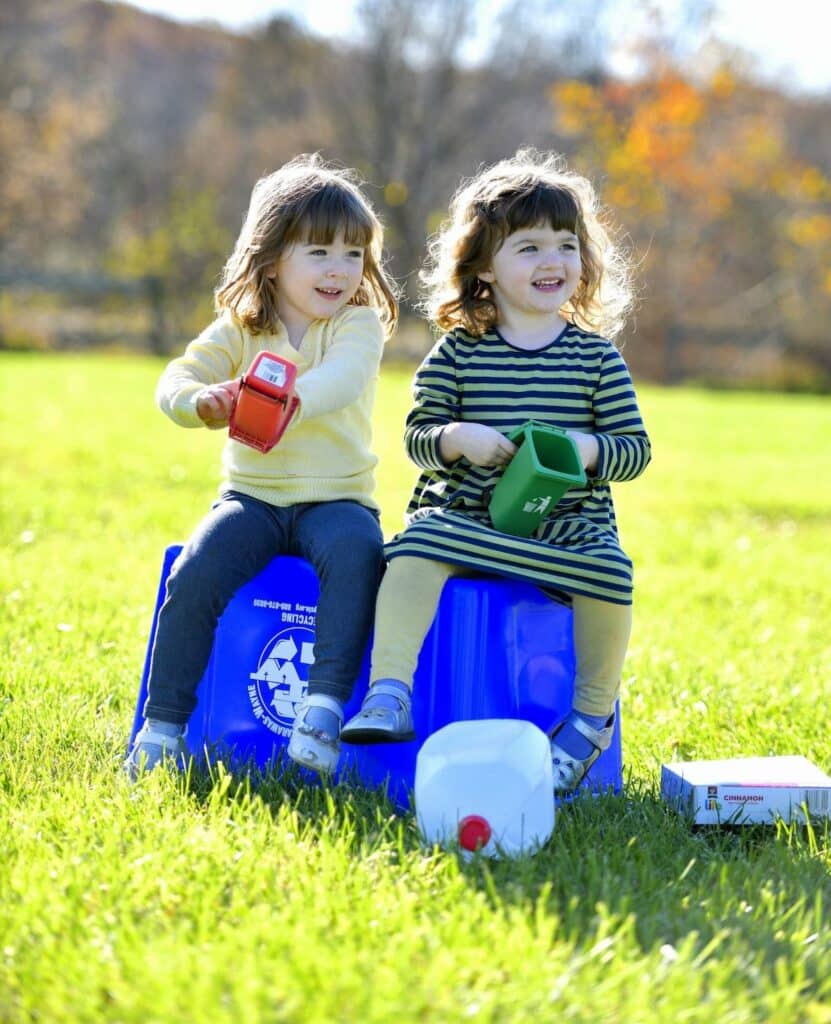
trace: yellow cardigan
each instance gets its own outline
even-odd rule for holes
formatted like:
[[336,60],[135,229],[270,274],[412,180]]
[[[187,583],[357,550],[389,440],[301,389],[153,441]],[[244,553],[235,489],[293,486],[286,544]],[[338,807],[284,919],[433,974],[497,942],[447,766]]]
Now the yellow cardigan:
[[155,396],[160,407],[174,422],[185,427],[205,426],[195,410],[198,393],[206,386],[242,376],[260,351],[270,351],[296,364],[298,371],[296,391],[302,403],[279,444],[266,454],[229,439],[222,455],[224,478],[219,491],[235,490],[281,507],[298,503],[350,499],[374,509],[374,469],[378,458],[371,453],[371,417],[385,335],[377,313],[369,307],[346,306],[331,318],[312,322],[297,349],[293,348],[283,325],[276,333],[252,335],[227,312],[188,345],[183,355],[170,362],[161,376]]

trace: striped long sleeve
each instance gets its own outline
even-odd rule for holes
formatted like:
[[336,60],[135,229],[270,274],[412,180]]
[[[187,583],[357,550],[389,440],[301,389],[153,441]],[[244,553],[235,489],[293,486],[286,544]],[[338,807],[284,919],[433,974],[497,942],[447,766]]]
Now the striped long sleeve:
[[417,372],[414,387],[414,405],[407,418],[404,438],[405,448],[409,457],[419,468],[427,470],[441,470],[445,465],[440,453],[439,445],[442,431],[449,424],[461,418],[453,347],[446,337],[434,347]]
[[593,400],[594,430],[599,446],[599,458],[593,475],[595,480],[612,481],[632,480],[642,473],[651,459],[651,446],[638,407],[633,384],[624,360],[616,349],[610,348],[602,360],[598,385]]

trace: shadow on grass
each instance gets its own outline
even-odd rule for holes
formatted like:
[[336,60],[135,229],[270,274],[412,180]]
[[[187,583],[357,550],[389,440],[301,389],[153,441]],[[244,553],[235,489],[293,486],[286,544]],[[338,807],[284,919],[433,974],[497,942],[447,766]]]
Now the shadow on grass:
[[800,934],[808,942],[831,907],[829,823],[816,827],[784,824],[696,829],[661,800],[655,787],[629,778],[620,794],[584,795],[558,808],[553,836],[536,855],[508,859],[464,858],[458,851],[422,847],[413,813],[403,811],[382,792],[347,783],[328,785],[288,762],[264,770],[248,767],[229,772],[221,763],[188,773],[181,785],[200,802],[257,800],[268,810],[277,828],[283,812],[290,811],[313,839],[323,839],[336,829],[349,855],[359,860],[386,846],[391,850],[390,867],[406,873],[413,858],[448,857],[473,891],[484,893],[496,910],[516,909],[556,920],[558,932],[584,944],[598,934],[604,921],[627,922],[644,951],[661,947],[671,950],[693,936],[696,949],[712,949],[724,942],[739,942],[770,963],[790,954]]
[[369,789],[353,774],[336,783],[324,781],[316,773],[299,767],[282,752],[274,762],[263,768],[252,762],[244,763],[219,756],[204,762],[191,762],[179,783],[190,796],[205,804],[221,799],[231,802],[256,799],[266,807],[276,824],[282,811],[289,810],[314,834],[331,833],[334,829],[348,837],[355,856],[360,856],[388,839],[392,829],[406,836],[406,849],[411,851],[420,848],[414,816],[389,797],[384,787]]
[[554,833],[545,848],[535,857],[513,862],[494,862],[479,866],[482,884],[502,902],[541,904],[559,919],[566,933],[582,940],[596,933],[600,917],[632,921],[634,934],[644,951],[665,945],[671,950],[695,933],[697,949],[737,939],[749,949],[758,950],[770,964],[791,951],[798,933],[808,942],[831,907],[829,822],[820,826],[784,824],[696,828],[661,800],[656,788],[629,779],[622,793],[583,797],[559,808]]

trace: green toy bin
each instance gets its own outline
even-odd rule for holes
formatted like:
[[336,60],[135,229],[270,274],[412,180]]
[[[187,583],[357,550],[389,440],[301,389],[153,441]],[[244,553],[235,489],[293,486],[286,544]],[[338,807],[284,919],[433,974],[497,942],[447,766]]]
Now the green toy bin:
[[519,536],[530,536],[570,488],[585,486],[586,476],[575,444],[563,429],[534,421],[529,421],[507,435],[519,447],[493,491],[489,507],[491,519],[497,530]]

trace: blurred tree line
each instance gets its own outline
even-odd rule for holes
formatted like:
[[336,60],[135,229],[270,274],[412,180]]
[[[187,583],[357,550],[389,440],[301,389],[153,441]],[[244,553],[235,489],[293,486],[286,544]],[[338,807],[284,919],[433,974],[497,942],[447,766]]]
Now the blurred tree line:
[[[612,0],[507,3],[482,33],[486,5],[476,0],[360,0],[358,38],[346,44],[310,36],[285,17],[245,34],[173,22],[104,0],[3,0],[0,26],[0,344],[44,346],[147,338],[159,351],[177,349],[212,316],[212,289],[236,236],[255,180],[298,152],[314,150],[360,170],[386,225],[390,268],[406,288],[405,313],[413,308],[426,238],[435,229],[460,178],[524,145],[557,150],[595,180],[638,261],[641,305],[624,344],[634,372],[653,379],[821,387],[831,385],[831,358],[827,338],[831,316],[831,140],[828,99],[793,97],[750,80],[726,51],[682,71],[671,41],[655,31],[643,44],[641,77],[625,82],[608,74]],[[404,326],[392,351],[419,356],[430,342],[427,331]],[[144,291],[123,293],[77,283],[131,279],[150,283]],[[707,0],[685,0],[689,23],[707,18]]]

